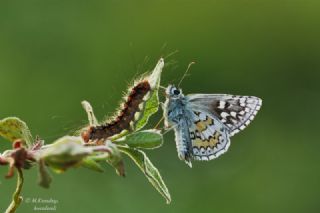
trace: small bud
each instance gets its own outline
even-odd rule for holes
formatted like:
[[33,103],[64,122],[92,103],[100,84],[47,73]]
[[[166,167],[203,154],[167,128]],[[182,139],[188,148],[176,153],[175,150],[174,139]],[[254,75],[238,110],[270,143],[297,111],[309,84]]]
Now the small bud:
[[8,163],[8,162],[5,158],[0,155],[0,165],[7,165]]
[[25,145],[25,141],[22,139],[18,139],[14,141],[13,144],[13,149],[17,149],[22,147],[23,145],[24,143]]
[[84,142],[88,143],[90,139],[90,136],[92,131],[92,127],[89,127],[89,128],[81,133],[81,136],[84,141]]

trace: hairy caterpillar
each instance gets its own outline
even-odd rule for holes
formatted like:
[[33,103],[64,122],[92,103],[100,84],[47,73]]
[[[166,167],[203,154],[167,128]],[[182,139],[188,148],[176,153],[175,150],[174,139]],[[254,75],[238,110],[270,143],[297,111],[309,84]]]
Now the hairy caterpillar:
[[161,71],[164,65],[163,59],[160,59],[153,73],[142,80],[138,81],[134,85],[129,91],[128,95],[125,99],[125,101],[122,105],[122,107],[114,118],[103,124],[94,126],[89,126],[86,130],[82,132],[81,136],[85,142],[92,140],[106,139],[112,136],[116,135],[120,133],[124,130],[131,130],[132,124],[136,119],[136,115],[139,115],[139,112],[143,109],[145,102],[149,97],[152,90],[156,88],[157,82],[157,77]]

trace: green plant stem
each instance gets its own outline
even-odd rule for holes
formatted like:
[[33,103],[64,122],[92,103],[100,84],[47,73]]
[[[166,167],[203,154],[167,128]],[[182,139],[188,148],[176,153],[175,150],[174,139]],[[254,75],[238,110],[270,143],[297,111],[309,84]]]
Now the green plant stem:
[[12,213],[16,212],[16,210],[20,204],[22,200],[22,197],[20,195],[23,185],[24,181],[23,173],[21,168],[17,168],[18,174],[17,180],[17,184],[16,189],[13,195],[11,204],[10,204],[5,213]]
[[112,137],[111,138],[110,140],[113,141],[117,140],[128,134],[130,132],[127,130],[125,130],[119,134]]

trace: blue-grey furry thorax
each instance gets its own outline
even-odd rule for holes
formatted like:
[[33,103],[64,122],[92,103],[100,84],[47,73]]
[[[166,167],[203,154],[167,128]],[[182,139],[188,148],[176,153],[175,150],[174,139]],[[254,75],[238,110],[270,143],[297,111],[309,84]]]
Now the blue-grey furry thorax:
[[166,91],[166,95],[167,97],[164,106],[165,117],[168,125],[167,127],[179,123],[179,121],[185,117],[187,113],[186,111],[186,107],[187,103],[186,98],[182,93],[182,91],[171,85],[167,87]]

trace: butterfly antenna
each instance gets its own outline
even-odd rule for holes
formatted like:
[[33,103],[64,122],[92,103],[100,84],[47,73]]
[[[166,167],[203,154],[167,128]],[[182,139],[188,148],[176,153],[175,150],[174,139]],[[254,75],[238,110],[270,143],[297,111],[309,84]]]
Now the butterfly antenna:
[[179,83],[178,86],[179,87],[184,79],[186,77],[189,70],[192,65],[196,63],[195,62],[191,62],[191,64],[190,62],[186,70]]

